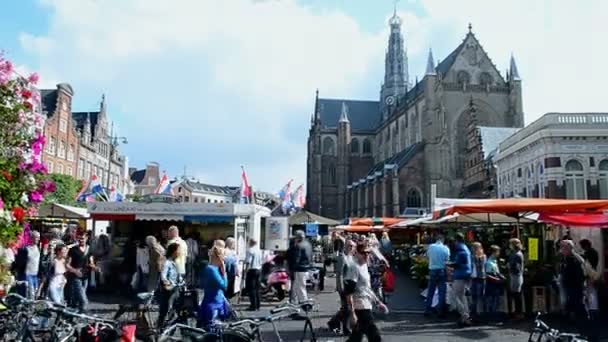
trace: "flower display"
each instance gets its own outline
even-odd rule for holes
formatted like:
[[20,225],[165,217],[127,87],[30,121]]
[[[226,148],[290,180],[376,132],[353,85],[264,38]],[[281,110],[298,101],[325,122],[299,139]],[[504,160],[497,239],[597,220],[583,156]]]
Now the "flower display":
[[27,217],[36,214],[38,204],[44,200],[45,194],[55,191],[55,184],[48,179],[46,166],[42,163],[42,157],[45,141],[43,134],[44,119],[40,112],[40,92],[34,87],[40,76],[33,74],[25,78],[15,73],[13,64],[0,53],[0,245],[5,245],[10,241],[23,242],[27,223]]

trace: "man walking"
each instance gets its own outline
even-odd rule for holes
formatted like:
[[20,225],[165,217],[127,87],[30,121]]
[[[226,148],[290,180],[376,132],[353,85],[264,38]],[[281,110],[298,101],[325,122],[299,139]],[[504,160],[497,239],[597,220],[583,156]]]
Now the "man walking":
[[560,268],[560,273],[563,284],[563,288],[565,293],[566,305],[565,309],[574,316],[576,322],[580,332],[583,332],[584,327],[583,324],[587,315],[584,302],[585,282],[585,274],[581,256],[576,255],[574,251],[574,243],[570,240],[563,240],[560,244],[560,252],[563,256]]
[[259,288],[262,263],[262,255],[256,240],[250,238],[249,243],[249,248],[247,251],[245,261],[245,266],[247,270],[246,275],[246,285],[247,291],[250,301],[249,311],[256,311],[260,309],[260,286]]
[[374,305],[378,306],[382,312],[388,313],[388,309],[384,303],[377,297],[371,287],[371,279],[368,269],[369,254],[371,253],[370,247],[365,244],[359,244],[356,248],[356,253],[354,267],[354,280],[345,282],[345,291],[347,295],[347,301],[350,311],[350,318],[354,326],[352,333],[346,342],[361,342],[364,335],[367,337],[367,341],[372,342],[381,342],[382,339],[378,328],[375,324],[373,318],[372,309]]
[[352,241],[347,241],[344,250],[338,254],[335,266],[336,280],[336,289],[340,297],[341,306],[339,310],[328,322],[328,327],[335,332],[340,329],[340,324],[342,324],[342,334],[346,336],[350,335],[349,318],[350,314],[348,305],[346,301],[347,296],[345,292],[344,285],[345,281],[355,281],[354,271],[354,256],[356,249],[356,244]]
[[84,233],[79,233],[77,237],[78,244],[69,250],[66,262],[67,279],[68,281],[67,285],[70,289],[70,294],[71,300],[70,306],[77,308],[80,312],[84,312],[88,304],[87,290],[88,280],[91,270],[94,270],[93,258],[90,254],[88,245],[87,244],[87,235]]
[[461,317],[459,323],[460,326],[470,326],[471,324],[468,300],[467,301],[466,291],[471,279],[472,270],[471,263],[471,254],[469,249],[466,245],[463,233],[457,233],[456,236],[455,254],[453,263],[450,264],[453,268],[453,281],[452,288],[454,296],[454,300],[458,311]]
[[39,286],[39,280],[38,276],[40,268],[41,255],[39,246],[40,240],[40,233],[36,231],[32,231],[30,234],[30,244],[27,246],[19,250],[16,259],[18,281],[25,281],[27,285],[21,294],[31,299],[35,299]]
[[450,251],[448,247],[444,245],[444,236],[438,235],[435,243],[430,245],[427,252],[427,256],[429,261],[429,280],[427,292],[425,316],[429,316],[431,312],[434,294],[437,289],[438,293],[438,298],[439,298],[437,307],[440,317],[443,317],[445,314],[447,283],[446,265],[450,257]]
[[296,304],[304,302],[308,300],[308,296],[306,286],[306,281],[308,274],[312,267],[312,245],[306,240],[304,231],[298,230],[295,235],[295,262],[294,269],[293,298]]
[[186,279],[186,264],[189,252],[187,243],[179,236],[179,230],[177,226],[173,225],[174,226],[169,227],[168,234],[169,241],[167,242],[167,246],[175,243],[179,245],[179,254],[175,261],[178,271],[180,275],[180,279]]

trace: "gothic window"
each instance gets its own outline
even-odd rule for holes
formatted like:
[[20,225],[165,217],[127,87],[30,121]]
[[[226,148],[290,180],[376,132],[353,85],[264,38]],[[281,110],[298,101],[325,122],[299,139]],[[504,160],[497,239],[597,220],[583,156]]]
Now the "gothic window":
[[608,199],[608,159],[605,159],[600,162],[598,166],[599,176],[598,184],[599,188],[599,194],[601,199]]
[[413,188],[408,191],[407,196],[407,207],[410,208],[418,208],[422,207],[421,201],[421,197],[419,191]]
[[526,184],[524,192],[524,197],[533,197],[534,181],[533,183],[532,173],[530,168],[526,168]]
[[565,177],[566,197],[569,199],[586,199],[585,191],[585,187],[584,170],[583,165],[579,161],[575,160],[571,160],[566,163],[565,168]]
[[335,185],[336,183],[336,169],[334,165],[331,165],[327,167],[325,171],[325,181],[326,185]]
[[394,153],[398,153],[398,128],[396,125],[393,129],[393,151]]
[[365,138],[363,142],[363,152],[364,154],[368,154],[371,153],[371,144],[368,138]]
[[323,154],[330,155],[335,155],[335,144],[332,138],[328,137],[325,137],[324,141],[323,139]]
[[351,142],[351,153],[354,154],[359,154],[359,150],[360,150],[359,146],[359,142],[358,139],[354,138]]
[[479,83],[482,85],[490,85],[493,83],[493,79],[489,72],[482,72],[479,77]]
[[469,73],[463,70],[462,70],[457,73],[457,82],[459,85],[468,84],[470,83],[470,77]]

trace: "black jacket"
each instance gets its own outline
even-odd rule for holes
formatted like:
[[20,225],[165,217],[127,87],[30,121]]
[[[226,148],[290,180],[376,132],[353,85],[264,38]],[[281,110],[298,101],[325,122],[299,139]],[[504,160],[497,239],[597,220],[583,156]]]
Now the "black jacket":
[[295,259],[293,263],[293,268],[295,272],[305,272],[309,271],[312,267],[312,245],[306,240],[304,240],[299,243],[295,245],[294,251],[294,255]]

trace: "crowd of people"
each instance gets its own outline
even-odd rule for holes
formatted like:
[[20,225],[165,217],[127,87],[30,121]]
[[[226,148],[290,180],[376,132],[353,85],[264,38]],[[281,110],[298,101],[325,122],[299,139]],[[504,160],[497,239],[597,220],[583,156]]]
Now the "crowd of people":
[[[484,318],[492,322],[503,323],[498,313],[500,307],[500,299],[506,289],[509,301],[513,302],[511,313],[513,319],[518,320],[524,317],[524,300],[522,294],[525,267],[522,243],[519,239],[513,238],[509,241],[506,268],[503,272],[499,264],[501,248],[495,245],[490,246],[490,252],[486,254],[481,243],[475,241],[468,246],[462,233],[457,233],[452,246],[446,246],[443,235],[436,235],[434,243],[429,245],[427,252],[429,263],[429,277],[425,315],[430,316],[434,310],[440,317],[444,317],[447,309],[446,303],[448,280],[451,279],[451,304],[458,312],[460,316],[458,323],[462,326],[469,326],[483,314]],[[581,331],[589,331],[587,323],[597,320],[598,310],[597,279],[598,254],[589,240],[580,240],[581,254],[576,251],[574,242],[567,237],[558,242],[560,258],[556,268],[556,276],[553,285],[559,294],[563,311],[572,315]],[[434,305],[435,292],[437,296],[437,305]]]

